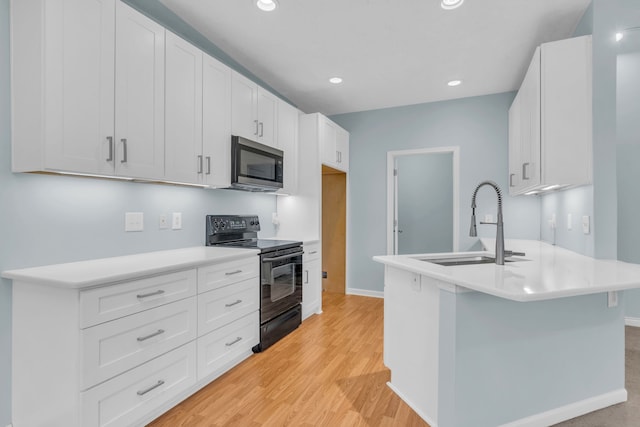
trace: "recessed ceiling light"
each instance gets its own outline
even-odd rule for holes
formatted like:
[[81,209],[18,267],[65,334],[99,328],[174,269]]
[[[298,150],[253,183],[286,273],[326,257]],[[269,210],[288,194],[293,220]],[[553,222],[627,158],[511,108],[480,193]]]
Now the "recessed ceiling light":
[[457,8],[463,4],[464,0],[442,0],[441,3],[441,7],[446,10],[451,10]]
[[264,11],[272,11],[276,9],[277,5],[276,1],[274,0],[257,0],[256,4],[258,8]]
[[338,77],[333,77],[329,79],[330,83],[337,84],[339,84],[343,82],[342,78]]
[[461,84],[463,82],[460,80],[452,80],[447,83],[449,87],[450,86],[457,86]]
[[615,38],[616,42],[617,42],[621,41],[624,37],[624,33],[622,32],[618,32],[615,34]]

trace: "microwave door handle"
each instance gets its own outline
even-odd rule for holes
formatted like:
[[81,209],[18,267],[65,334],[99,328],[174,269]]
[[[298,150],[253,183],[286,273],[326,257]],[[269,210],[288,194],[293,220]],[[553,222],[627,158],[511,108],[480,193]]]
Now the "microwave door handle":
[[302,251],[294,253],[271,258],[265,258],[261,261],[266,262],[273,262],[278,261],[284,259],[291,258],[302,255],[305,253]]

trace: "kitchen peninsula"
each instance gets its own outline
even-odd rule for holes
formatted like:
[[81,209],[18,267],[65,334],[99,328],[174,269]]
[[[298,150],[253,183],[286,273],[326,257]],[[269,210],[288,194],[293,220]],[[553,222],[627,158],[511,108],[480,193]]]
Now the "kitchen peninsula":
[[640,287],[640,266],[613,260],[598,260],[538,241],[506,240],[506,247],[511,250],[525,252],[526,256],[509,258],[503,267],[495,264],[439,265],[428,260],[493,255],[487,252],[417,255],[377,256],[373,259],[385,265],[384,362],[391,371],[390,387],[433,427],[492,426],[546,426],[627,400],[624,384],[624,325],[623,294],[618,291]]

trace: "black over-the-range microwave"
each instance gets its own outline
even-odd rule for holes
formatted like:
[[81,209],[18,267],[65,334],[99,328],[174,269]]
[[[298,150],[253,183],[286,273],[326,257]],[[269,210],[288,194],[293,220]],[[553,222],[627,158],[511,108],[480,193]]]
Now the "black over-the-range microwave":
[[284,155],[283,151],[239,136],[232,136],[231,151],[231,187],[239,190],[269,192],[277,191],[283,187],[283,163]]

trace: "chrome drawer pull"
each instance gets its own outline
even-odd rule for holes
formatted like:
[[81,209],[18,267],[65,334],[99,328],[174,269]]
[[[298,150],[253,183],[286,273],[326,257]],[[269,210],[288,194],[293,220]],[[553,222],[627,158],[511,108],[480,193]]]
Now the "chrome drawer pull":
[[162,329],[159,329],[158,331],[146,336],[137,338],[137,341],[141,342],[146,340],[164,333],[166,331]]
[[242,270],[235,270],[237,271],[230,272],[226,272],[225,275],[228,276],[237,274],[242,272]]
[[309,270],[305,270],[306,279],[305,279],[304,283],[307,284],[309,283]]
[[302,252],[291,253],[293,254],[288,254],[271,258],[265,258],[261,261],[266,262],[271,262],[278,261],[284,259],[291,258],[302,255],[305,253],[301,251]]
[[164,294],[165,291],[163,290],[157,290],[157,291],[145,294],[139,294],[135,296],[139,299],[147,298],[147,297],[159,295]]
[[224,344],[228,347],[232,346],[242,340],[242,338],[241,337],[237,337],[236,339],[231,342]]
[[165,383],[163,380],[160,380],[155,384],[146,389],[138,391],[137,394],[138,396],[142,396],[151,391],[159,387]]
[[229,304],[225,304],[225,307],[231,307],[238,304],[242,303],[242,300],[237,300],[234,302]]
[[317,253],[317,251],[313,251],[309,252],[309,255],[312,255]]

